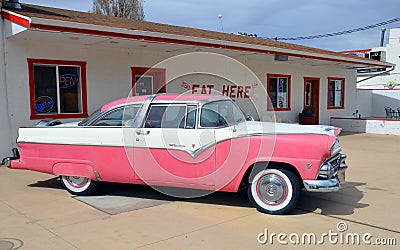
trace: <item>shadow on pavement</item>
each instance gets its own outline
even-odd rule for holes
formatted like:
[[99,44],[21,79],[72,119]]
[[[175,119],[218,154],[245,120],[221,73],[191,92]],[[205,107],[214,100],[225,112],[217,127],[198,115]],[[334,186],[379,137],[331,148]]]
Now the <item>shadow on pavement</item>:
[[[114,183],[101,183],[100,189],[98,195],[84,201],[89,204],[93,200],[92,206],[96,208],[95,200],[96,198],[104,200],[108,197],[112,198],[119,197],[123,197],[125,201],[130,197],[135,202],[141,199],[147,200],[154,200],[170,202],[178,201],[185,202],[208,204],[220,205],[236,207],[253,207],[248,199],[246,192],[232,193],[215,192],[204,196],[204,191],[187,189],[157,187],[157,189],[163,189],[168,193],[179,192],[180,196],[196,194],[202,197],[189,199],[172,197],[159,192],[149,186]],[[319,213],[326,215],[348,215],[353,214],[356,209],[368,207],[369,204],[359,203],[364,195],[357,187],[366,185],[366,183],[352,182],[347,182],[343,189],[338,192],[328,193],[311,193],[304,190],[302,191],[298,202],[295,208],[287,215],[298,215],[312,212]],[[30,187],[34,187],[58,189],[63,189],[58,177],[27,185]]]
[[342,137],[354,135],[361,134],[365,134],[365,132],[349,132],[343,131],[345,132],[341,132],[339,136],[339,140],[340,138],[341,137]]
[[58,177],[55,177],[50,179],[42,181],[38,181],[37,183],[30,184],[27,186],[32,187],[48,188],[55,189],[64,189],[61,184]]
[[366,185],[366,183],[354,182],[348,182],[344,185],[343,189],[337,192],[327,193],[314,193],[303,191],[298,203],[296,207],[300,213],[316,212],[325,215],[349,215],[354,214],[356,209],[364,208],[369,206],[369,204],[361,203],[360,200],[364,197],[364,193],[358,189],[358,187]]

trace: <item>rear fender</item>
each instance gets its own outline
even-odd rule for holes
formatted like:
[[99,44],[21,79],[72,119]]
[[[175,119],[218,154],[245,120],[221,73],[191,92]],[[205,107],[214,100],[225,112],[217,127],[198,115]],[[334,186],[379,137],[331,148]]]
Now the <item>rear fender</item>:
[[57,176],[73,176],[86,177],[96,181],[97,179],[93,169],[90,165],[86,164],[78,163],[56,163],[53,167],[53,174]]

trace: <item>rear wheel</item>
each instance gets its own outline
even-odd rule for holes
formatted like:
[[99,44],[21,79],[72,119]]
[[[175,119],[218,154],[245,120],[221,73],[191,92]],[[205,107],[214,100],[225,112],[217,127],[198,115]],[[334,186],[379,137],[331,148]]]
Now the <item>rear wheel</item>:
[[300,183],[296,175],[291,171],[284,169],[264,169],[255,175],[248,187],[248,197],[257,210],[264,213],[275,214],[284,214],[293,208],[297,201],[300,194]]
[[92,180],[91,179],[86,177],[70,176],[61,176],[61,182],[64,187],[72,194],[77,195],[91,195],[91,194],[95,193],[97,187],[97,183]]

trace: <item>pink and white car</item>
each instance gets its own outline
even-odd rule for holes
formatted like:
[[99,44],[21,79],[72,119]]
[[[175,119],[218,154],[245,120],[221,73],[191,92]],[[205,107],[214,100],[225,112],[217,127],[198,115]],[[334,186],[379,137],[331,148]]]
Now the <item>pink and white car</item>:
[[93,193],[100,182],[113,182],[150,185],[160,187],[175,187],[224,192],[236,192],[245,187],[252,203],[259,211],[272,214],[282,214],[288,212],[296,204],[302,188],[312,192],[323,192],[338,191],[343,183],[347,166],[345,162],[346,156],[342,154],[338,138],[341,129],[329,126],[304,126],[293,124],[249,121],[231,99],[222,96],[161,94],[159,95],[130,97],[112,102],[103,106],[88,118],[78,123],[62,124],[56,121],[46,122],[42,121],[36,127],[20,128],[17,142],[19,149],[13,149],[13,157],[4,158],[3,164],[14,169],[26,169],[60,176],[61,182],[70,193],[77,195],[88,195]]

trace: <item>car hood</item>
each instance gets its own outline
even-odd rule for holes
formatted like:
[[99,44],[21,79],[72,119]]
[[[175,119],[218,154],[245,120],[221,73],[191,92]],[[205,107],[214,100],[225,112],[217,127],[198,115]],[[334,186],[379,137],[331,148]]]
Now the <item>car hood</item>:
[[284,123],[262,122],[253,121],[251,122],[247,122],[243,124],[248,132],[252,134],[264,133],[283,134],[312,134],[333,136],[337,136],[341,132],[341,128],[336,127],[332,126],[322,125],[304,125]]

